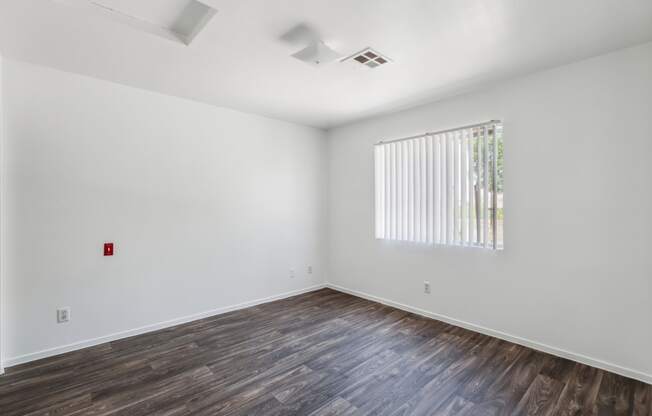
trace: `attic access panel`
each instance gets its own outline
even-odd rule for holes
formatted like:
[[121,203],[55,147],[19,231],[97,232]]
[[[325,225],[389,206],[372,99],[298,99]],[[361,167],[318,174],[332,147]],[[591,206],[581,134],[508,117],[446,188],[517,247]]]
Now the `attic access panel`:
[[122,0],[52,0],[54,1],[81,10],[90,15],[100,16],[145,32],[170,40],[189,45],[194,39],[205,27],[216,13],[217,10],[199,0],[150,0],[146,1]]

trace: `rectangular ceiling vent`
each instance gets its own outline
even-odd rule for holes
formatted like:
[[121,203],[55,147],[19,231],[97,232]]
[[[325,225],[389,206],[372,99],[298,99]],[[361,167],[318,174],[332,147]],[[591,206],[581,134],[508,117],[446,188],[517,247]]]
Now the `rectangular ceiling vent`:
[[356,62],[369,68],[374,69],[393,61],[384,55],[371,48],[365,48],[365,49],[344,59],[343,62],[349,61]]

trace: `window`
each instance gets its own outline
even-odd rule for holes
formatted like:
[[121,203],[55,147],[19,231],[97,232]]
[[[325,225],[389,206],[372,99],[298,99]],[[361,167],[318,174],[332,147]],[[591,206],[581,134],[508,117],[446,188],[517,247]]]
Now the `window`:
[[438,244],[503,249],[503,130],[500,121],[491,122],[414,137],[378,143],[375,147],[375,231],[377,239],[398,240],[432,244]]

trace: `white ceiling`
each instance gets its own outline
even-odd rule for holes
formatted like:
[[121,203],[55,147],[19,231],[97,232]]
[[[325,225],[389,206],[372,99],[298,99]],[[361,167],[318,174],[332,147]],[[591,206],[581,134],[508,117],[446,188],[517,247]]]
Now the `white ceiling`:
[[[52,0],[1,0],[0,5],[0,52],[10,57],[142,88],[323,128],[327,128],[462,92],[500,80],[652,40],[652,0],[257,0],[201,0],[219,11],[189,46],[158,37],[100,16],[94,16]],[[336,62],[317,69],[290,57],[299,47],[282,42],[279,37],[299,23],[307,23],[318,29],[329,46],[347,56],[369,46],[394,59],[394,63],[372,70]],[[146,17],[168,21],[181,0],[102,0]],[[171,9],[160,9],[166,3]]]

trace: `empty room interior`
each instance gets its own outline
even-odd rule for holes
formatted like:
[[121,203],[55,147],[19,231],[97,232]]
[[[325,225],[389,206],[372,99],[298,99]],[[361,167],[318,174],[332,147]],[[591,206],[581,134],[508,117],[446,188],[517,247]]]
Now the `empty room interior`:
[[364,415],[407,416],[652,416],[652,0],[8,0],[0,2],[0,416]]

